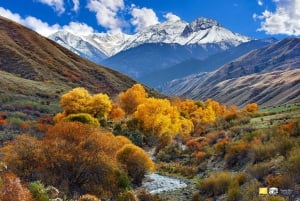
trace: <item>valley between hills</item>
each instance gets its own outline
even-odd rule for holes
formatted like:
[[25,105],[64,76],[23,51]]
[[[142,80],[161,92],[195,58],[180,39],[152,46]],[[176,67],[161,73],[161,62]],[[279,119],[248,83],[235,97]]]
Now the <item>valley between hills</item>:
[[[229,31],[214,20],[201,18],[190,23],[179,22],[175,25],[170,22],[152,26],[132,36],[96,34],[85,38],[64,33],[56,33],[48,39],[8,19],[0,17],[0,186],[0,201],[7,201],[180,201],[202,201],[206,200],[235,201],[275,201],[300,199],[300,38],[288,38],[278,40],[273,38],[257,40]],[[119,47],[118,51],[105,43],[110,40]],[[274,195],[269,194],[270,189],[277,190]]]

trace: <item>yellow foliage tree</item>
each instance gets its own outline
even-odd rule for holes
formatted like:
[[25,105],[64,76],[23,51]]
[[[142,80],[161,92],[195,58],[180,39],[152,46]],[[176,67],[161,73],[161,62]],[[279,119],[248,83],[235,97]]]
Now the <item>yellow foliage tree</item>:
[[181,117],[180,120],[180,126],[181,124],[180,131],[180,137],[184,139],[189,137],[191,132],[194,130],[194,126],[192,121],[188,119]]
[[218,102],[211,99],[207,99],[205,103],[206,103],[206,108],[211,107],[211,108],[214,112],[216,117],[223,116],[225,114],[226,110],[226,106],[221,104]]
[[79,88],[76,88],[63,95],[62,95],[60,104],[63,107],[66,114],[66,115],[80,113],[88,113],[88,103],[90,102],[91,98],[91,96],[87,90],[81,87],[77,87]]
[[89,102],[88,103],[88,113],[95,117],[100,118],[104,118],[105,120],[108,116],[112,108],[112,104],[110,98],[105,94],[100,93],[91,97]]
[[176,107],[172,106],[167,99],[163,99],[147,98],[144,103],[139,105],[135,114],[135,118],[139,121],[141,125],[141,129],[143,130],[146,135],[152,135],[147,137],[153,137],[160,138],[164,136],[170,135],[172,136],[176,134],[180,131],[181,127],[180,116],[178,111]]
[[134,113],[136,110],[138,105],[139,105],[145,101],[148,95],[145,90],[143,86],[140,84],[135,84],[133,87],[124,92],[119,95],[119,99],[121,108],[125,111],[125,113],[129,115]]
[[195,112],[192,113],[191,117],[194,124],[196,127],[199,124],[203,124],[212,123],[214,122],[216,118],[215,113],[211,106],[208,107],[203,109],[202,108],[198,108]]
[[179,99],[175,99],[171,101],[173,106],[176,106],[178,109],[181,115],[182,116],[189,119],[191,114],[195,111],[196,111],[198,107],[194,101],[192,100],[183,100],[183,101]]
[[90,115],[93,117],[100,119],[106,119],[110,113],[110,112],[112,108],[112,103],[108,95],[100,93],[95,95],[90,95],[88,91],[84,88],[78,87],[68,92],[61,97],[61,101],[60,103],[64,110],[64,112],[62,113],[58,113],[55,118],[54,117],[55,122],[59,122],[64,119],[67,118],[71,114],[80,114],[85,113]]

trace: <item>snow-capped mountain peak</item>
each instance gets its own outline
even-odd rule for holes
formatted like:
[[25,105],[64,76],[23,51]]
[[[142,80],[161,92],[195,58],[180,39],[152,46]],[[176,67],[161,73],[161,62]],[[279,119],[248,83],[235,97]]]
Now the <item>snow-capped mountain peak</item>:
[[[59,32],[49,36],[49,38],[63,45],[73,51],[78,53],[78,44],[85,44],[87,43],[95,49],[93,50],[98,50],[107,57],[112,56],[124,50],[139,46],[139,45],[149,43],[162,43],[186,45],[197,44],[209,44],[216,43],[225,50],[228,46],[236,46],[243,42],[247,42],[251,39],[249,38],[233,32],[223,27],[216,21],[212,19],[203,18],[199,18],[190,23],[185,22],[180,20],[176,21],[168,21],[147,27],[147,28],[132,35],[121,33],[114,34],[106,33],[95,33],[88,36],[78,36],[65,32]],[[81,49],[80,52],[88,52],[90,51]]]
[[184,37],[188,37],[191,33],[200,31],[212,28],[214,26],[220,26],[220,24],[216,21],[212,19],[204,18],[200,17],[202,18],[198,18],[186,26],[183,31],[181,35]]

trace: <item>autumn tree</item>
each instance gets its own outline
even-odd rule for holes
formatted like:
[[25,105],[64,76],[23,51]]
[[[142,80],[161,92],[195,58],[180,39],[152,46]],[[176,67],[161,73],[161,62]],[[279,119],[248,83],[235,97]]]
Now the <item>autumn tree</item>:
[[178,98],[171,100],[172,105],[177,107],[179,112],[180,112],[180,115],[186,118],[190,119],[190,117],[193,112],[197,110],[198,106],[196,105],[195,101],[187,99],[188,100],[182,100]]
[[191,132],[194,130],[194,126],[192,121],[188,119],[182,117],[181,116],[179,120],[180,122],[180,127],[179,136],[183,139],[188,139],[186,138],[190,137]]
[[132,144],[126,144],[124,147],[117,152],[117,158],[120,163],[123,164],[129,176],[133,179],[133,183],[140,185],[145,174],[149,171],[153,170],[154,168],[154,164],[150,158],[150,156],[142,149]]
[[88,110],[88,104],[91,100],[91,96],[87,90],[81,87],[79,87],[74,89],[73,89],[67,93],[63,95],[62,95],[60,103],[64,110],[66,114],[66,115],[80,113],[89,113]]
[[115,120],[119,120],[124,118],[125,117],[125,113],[123,109],[118,105],[114,103],[113,105],[112,103],[112,108],[109,115],[109,119]]
[[224,115],[227,109],[225,105],[221,104],[218,102],[211,99],[207,99],[205,103],[206,107],[207,108],[211,107],[211,108],[214,112],[216,118]]
[[86,89],[79,87],[68,92],[61,97],[61,101],[60,103],[64,110],[64,112],[62,113],[58,113],[55,118],[55,121],[58,122],[66,117],[71,114],[75,114],[84,113],[89,114],[96,118],[101,119],[107,119],[108,116],[112,108],[112,103],[108,95],[100,93],[99,94],[91,95]]
[[101,94],[97,94],[91,97],[89,102],[87,103],[88,105],[88,113],[97,118],[102,118],[107,119],[108,116],[112,108],[112,104],[110,99],[107,94],[103,94],[99,93]]
[[231,105],[227,110],[224,115],[225,119],[225,120],[230,121],[237,118],[239,113],[239,110],[237,106],[233,105]]
[[129,115],[134,113],[139,105],[145,101],[148,95],[145,90],[144,87],[140,84],[135,84],[135,85],[119,95],[119,100],[121,108],[125,111],[125,113]]
[[137,110],[134,115],[136,119],[140,122],[140,126],[142,130],[148,138],[148,140],[152,138],[157,139],[163,138],[176,135],[180,131],[181,127],[180,122],[180,116],[178,111],[176,107],[172,106],[167,99],[163,99],[147,98],[144,103],[140,104],[137,108]]
[[256,113],[258,111],[259,107],[257,103],[250,103],[245,106],[245,110],[250,113]]

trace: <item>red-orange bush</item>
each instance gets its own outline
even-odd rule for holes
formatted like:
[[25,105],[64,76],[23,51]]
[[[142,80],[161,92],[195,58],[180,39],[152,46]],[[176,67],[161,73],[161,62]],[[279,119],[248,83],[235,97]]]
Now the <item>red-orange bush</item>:
[[201,151],[200,151],[196,153],[195,156],[198,163],[200,163],[205,160],[205,159],[207,155],[205,152]]
[[186,146],[193,151],[200,151],[204,146],[208,145],[208,141],[206,137],[196,137],[198,138],[191,139],[186,142]]
[[3,201],[34,201],[34,200],[28,189],[22,185],[20,179],[15,175],[11,173],[4,173],[1,177],[2,182],[0,186],[0,200]]

